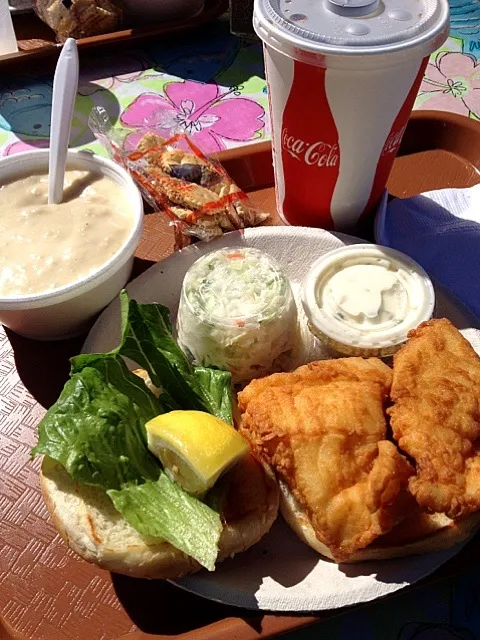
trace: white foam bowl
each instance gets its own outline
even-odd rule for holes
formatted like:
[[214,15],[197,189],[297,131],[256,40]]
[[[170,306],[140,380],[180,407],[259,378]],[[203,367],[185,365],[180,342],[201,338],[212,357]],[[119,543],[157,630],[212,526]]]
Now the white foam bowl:
[[[89,276],[57,289],[43,293],[13,297],[0,297],[0,322],[20,335],[39,340],[57,340],[80,334],[88,328],[91,321],[98,313],[112,301],[128,281],[132,270],[134,254],[141,237],[143,222],[143,204],[141,196],[133,180],[125,170],[114,162],[88,152],[69,150],[67,158],[67,168],[99,172],[124,188],[126,201],[132,209],[134,220],[131,231],[127,239],[114,256]],[[0,185],[34,172],[48,172],[48,150],[37,150],[18,154],[0,159]]]

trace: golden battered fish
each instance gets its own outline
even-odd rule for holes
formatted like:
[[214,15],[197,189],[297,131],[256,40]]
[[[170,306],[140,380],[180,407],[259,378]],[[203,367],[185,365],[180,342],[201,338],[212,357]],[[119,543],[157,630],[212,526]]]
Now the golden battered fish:
[[285,484],[309,519],[318,540],[328,547],[336,561],[346,561],[357,550],[365,547],[382,534],[390,530],[416,506],[407,489],[408,481],[413,472],[411,465],[386,438],[384,406],[391,385],[392,373],[390,368],[378,359],[345,358],[310,363],[290,373],[276,374],[253,381],[239,394],[239,406],[242,416],[240,430],[251,444],[254,452],[260,459],[272,466],[278,478]]
[[409,342],[395,355],[393,380],[391,395],[394,405],[388,411],[394,436],[400,448],[414,459],[416,466],[416,476],[410,479],[409,488],[421,508],[433,512],[441,512],[454,519],[480,510],[480,359],[470,344],[446,318],[425,322],[409,334]]

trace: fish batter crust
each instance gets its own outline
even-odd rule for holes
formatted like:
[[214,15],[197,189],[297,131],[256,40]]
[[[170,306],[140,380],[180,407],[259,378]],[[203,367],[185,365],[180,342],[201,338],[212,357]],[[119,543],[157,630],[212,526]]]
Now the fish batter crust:
[[480,510],[480,359],[470,344],[447,319],[437,319],[424,323],[410,333],[408,341],[395,357],[391,397],[395,405],[388,410],[394,437],[400,448],[414,459],[416,466],[416,475],[410,479],[409,488],[421,508],[430,512],[444,513],[454,519]]
[[290,373],[275,374],[251,382],[239,395],[239,407],[242,414],[240,430],[251,444],[255,454],[273,468],[278,477],[284,481],[308,517],[319,540],[328,546],[337,562],[345,561],[358,549],[366,547],[379,536],[390,530],[416,507],[415,502],[407,491],[408,481],[414,470],[393,443],[387,440],[384,407],[392,381],[392,370],[379,359],[345,358],[310,363]]

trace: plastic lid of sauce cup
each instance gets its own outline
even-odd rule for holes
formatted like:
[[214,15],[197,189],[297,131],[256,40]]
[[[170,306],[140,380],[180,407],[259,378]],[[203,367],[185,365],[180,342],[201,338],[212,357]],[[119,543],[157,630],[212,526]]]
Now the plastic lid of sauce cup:
[[435,303],[435,296],[432,282],[422,267],[409,257],[399,251],[373,244],[357,244],[339,248],[324,255],[313,264],[304,280],[302,288],[302,302],[312,333],[329,346],[343,354],[369,356],[387,356],[392,354],[406,341],[409,331],[432,317]]

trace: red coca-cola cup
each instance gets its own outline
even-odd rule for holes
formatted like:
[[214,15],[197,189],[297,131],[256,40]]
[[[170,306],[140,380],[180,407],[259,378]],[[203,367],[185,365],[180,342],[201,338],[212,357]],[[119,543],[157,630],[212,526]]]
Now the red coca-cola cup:
[[277,205],[279,213],[286,223],[347,231],[355,230],[360,222],[374,212],[383,192],[417,94],[429,55],[446,41],[449,28],[448,0],[280,0],[255,0],[254,28],[263,41],[271,116]]

